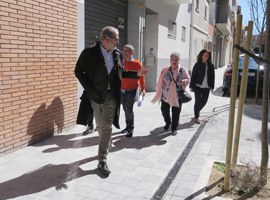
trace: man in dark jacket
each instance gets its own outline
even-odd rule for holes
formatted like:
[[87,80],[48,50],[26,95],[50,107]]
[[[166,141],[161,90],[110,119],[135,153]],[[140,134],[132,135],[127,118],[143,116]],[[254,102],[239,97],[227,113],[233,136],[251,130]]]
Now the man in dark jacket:
[[88,99],[90,99],[92,105],[100,139],[98,153],[99,162],[98,164],[98,168],[104,175],[109,175],[111,171],[109,169],[107,165],[107,156],[111,140],[112,128],[112,123],[117,128],[119,128],[120,97],[120,89],[121,83],[120,74],[123,68],[122,63],[122,58],[120,50],[116,49],[116,47],[119,42],[119,33],[117,29],[113,27],[108,26],[103,28],[100,35],[100,42],[98,42],[92,47],[84,49],[77,62],[75,69],[75,74],[81,84],[86,91]]

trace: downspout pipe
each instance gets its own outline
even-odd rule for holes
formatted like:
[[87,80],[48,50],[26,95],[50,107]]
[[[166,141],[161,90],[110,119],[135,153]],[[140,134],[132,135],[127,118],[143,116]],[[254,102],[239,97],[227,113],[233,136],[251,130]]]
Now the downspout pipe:
[[193,26],[194,10],[193,11],[194,5],[194,0],[192,0],[191,9],[190,27],[190,31],[189,46],[189,64],[188,71],[191,75],[191,71],[193,66],[192,67],[193,61],[193,51],[192,53],[193,49],[193,28],[194,30]]

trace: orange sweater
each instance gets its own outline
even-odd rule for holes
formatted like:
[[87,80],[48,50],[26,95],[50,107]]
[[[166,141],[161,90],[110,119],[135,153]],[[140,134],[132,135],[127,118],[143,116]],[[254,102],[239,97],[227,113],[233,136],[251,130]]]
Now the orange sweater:
[[131,60],[133,61],[128,61],[124,60],[124,70],[126,70],[122,72],[121,89],[137,89],[140,83],[141,91],[145,91],[145,77],[143,76],[137,76],[137,71],[141,69],[142,67],[142,63],[135,59]]

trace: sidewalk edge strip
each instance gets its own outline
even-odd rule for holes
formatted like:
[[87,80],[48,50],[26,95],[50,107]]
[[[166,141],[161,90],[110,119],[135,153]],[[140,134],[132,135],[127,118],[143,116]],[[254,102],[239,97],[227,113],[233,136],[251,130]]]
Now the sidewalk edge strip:
[[194,145],[201,133],[205,126],[208,121],[202,121],[199,127],[196,131],[194,135],[192,137],[183,151],[179,156],[176,162],[173,166],[169,172],[167,176],[161,184],[160,186],[154,194],[151,199],[154,200],[161,200],[168,189],[173,180],[176,176],[178,172],[181,168],[185,160],[189,154]]

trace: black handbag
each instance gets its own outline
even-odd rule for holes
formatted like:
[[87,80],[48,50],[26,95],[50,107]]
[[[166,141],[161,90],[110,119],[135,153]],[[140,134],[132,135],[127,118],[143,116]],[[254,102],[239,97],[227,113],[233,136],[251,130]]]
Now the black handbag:
[[[179,86],[173,76],[172,70],[170,68],[171,72],[172,78],[176,85],[176,91],[178,95],[178,98],[181,103],[186,103],[192,100],[192,96],[186,91],[185,91],[180,87],[182,86]],[[181,67],[180,66],[179,72],[182,75]]]

